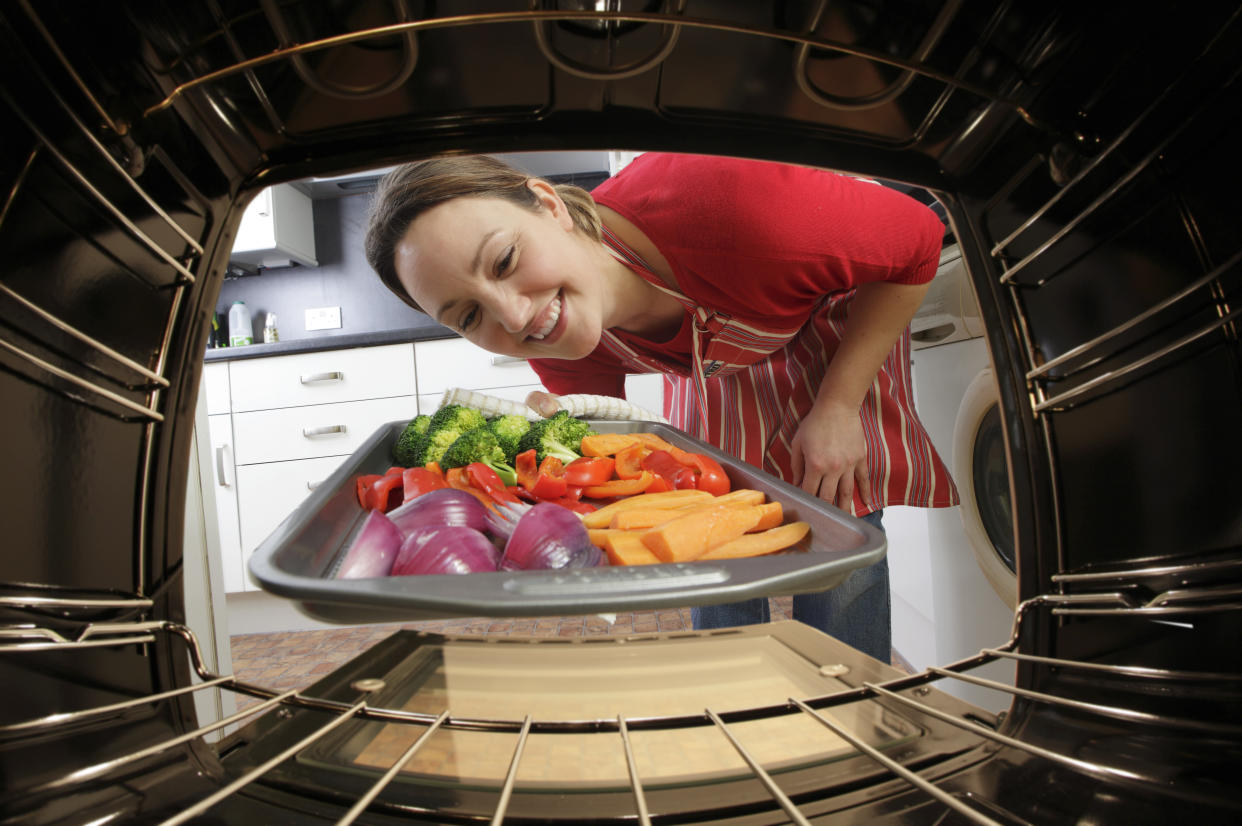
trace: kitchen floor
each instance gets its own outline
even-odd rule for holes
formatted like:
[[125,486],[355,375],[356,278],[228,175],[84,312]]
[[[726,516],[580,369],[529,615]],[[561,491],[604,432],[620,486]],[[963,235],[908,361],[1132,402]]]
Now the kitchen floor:
[[[687,631],[692,629],[689,608],[617,614],[613,623],[601,616],[580,616],[502,619],[475,618],[336,628],[310,631],[236,635],[231,638],[231,651],[234,677],[242,681],[281,691],[308,686],[398,630],[407,629],[454,635],[506,635],[536,637],[620,636],[638,633]],[[792,619],[792,597],[770,599],[770,611],[773,621]],[[912,669],[895,650],[892,661],[895,666],[912,673]],[[239,710],[258,701],[240,694],[236,696]]]

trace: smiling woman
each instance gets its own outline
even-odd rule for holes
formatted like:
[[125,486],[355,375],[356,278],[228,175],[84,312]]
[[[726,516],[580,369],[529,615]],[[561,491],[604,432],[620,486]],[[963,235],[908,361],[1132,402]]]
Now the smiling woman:
[[[630,373],[661,372],[671,380],[664,413],[672,423],[742,459],[858,516],[876,514],[889,504],[941,507],[957,504],[953,482],[918,421],[910,397],[908,324],[937,268],[944,226],[926,206],[893,190],[824,170],[720,157],[646,153],[590,193],[530,177],[488,157],[422,161],[397,168],[380,185],[368,235],[368,257],[386,284],[400,296],[491,352],[527,358],[549,392],[624,396],[624,378]],[[830,593],[795,598],[794,615],[887,662],[889,656],[887,567],[881,561]],[[761,600],[743,605],[695,609],[697,628],[767,621]],[[554,396],[536,391],[526,402],[548,416],[557,409]]]

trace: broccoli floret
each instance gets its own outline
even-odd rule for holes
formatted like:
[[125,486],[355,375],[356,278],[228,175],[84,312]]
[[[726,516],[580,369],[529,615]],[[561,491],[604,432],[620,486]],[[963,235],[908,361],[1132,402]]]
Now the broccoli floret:
[[521,438],[530,427],[530,421],[523,416],[512,414],[508,414],[495,417],[489,420],[488,427],[496,436],[500,446],[505,455],[504,462],[513,465]]
[[445,451],[440,461],[441,466],[445,468],[461,467],[474,462],[481,462],[494,469],[506,485],[516,484],[516,470],[505,462],[505,456],[496,436],[489,427],[484,426],[467,431],[459,436]]
[[428,414],[420,414],[411,420],[399,435],[393,447],[393,456],[396,464],[405,467],[422,466],[420,441],[428,429],[431,418]]
[[578,429],[565,420],[576,421],[565,411],[560,411],[552,417],[533,422],[519,442],[519,453],[532,448],[536,450],[536,462],[541,462],[547,456],[554,456],[567,463],[580,457],[579,449],[581,444],[581,435],[574,441],[572,432]]
[[486,418],[480,411],[458,404],[450,404],[442,407],[433,414],[429,423],[429,434],[445,429],[455,430],[460,434],[486,425]]
[[561,410],[551,417],[549,426],[556,439],[576,453],[581,453],[581,442],[584,437],[595,433],[587,421],[571,416],[567,411]]
[[447,428],[425,433],[420,438],[420,450],[419,454],[420,464],[424,465],[431,462],[440,463],[445,452],[461,434],[458,430]]

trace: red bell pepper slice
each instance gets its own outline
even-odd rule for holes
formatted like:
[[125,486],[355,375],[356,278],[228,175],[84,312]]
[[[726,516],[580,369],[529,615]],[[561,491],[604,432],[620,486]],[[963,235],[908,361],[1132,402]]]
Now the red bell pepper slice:
[[467,465],[466,470],[467,476],[473,486],[482,490],[494,500],[501,502],[515,502],[519,501],[515,495],[509,491],[495,470],[483,462],[475,462]]
[[442,474],[437,474],[423,467],[413,467],[405,470],[402,475],[403,483],[403,501],[407,502],[430,491],[447,487],[447,483]]
[[718,496],[729,492],[731,488],[729,478],[720,464],[713,459],[703,454],[692,453],[679,448],[673,447],[669,452],[678,461],[696,468],[698,472],[697,488]]
[[652,483],[643,493],[652,493],[665,492],[673,489],[663,477],[653,475]]
[[642,459],[642,468],[664,479],[672,489],[696,489],[696,476],[694,468],[677,460],[672,454],[665,450],[654,450]]
[[559,498],[565,496],[568,486],[563,464],[559,458],[552,456],[547,456],[539,465],[536,479],[534,485],[530,490],[537,497],[542,500]]
[[589,513],[597,510],[597,506],[568,497],[562,497],[556,499],[540,500],[543,502],[557,505],[578,513]]
[[584,488],[583,495],[590,498],[601,499],[633,495],[644,492],[650,487],[655,477],[650,471],[644,470],[637,479],[616,479],[602,484]]
[[369,492],[373,483],[382,477],[378,474],[367,474],[356,477],[355,481],[356,489],[356,493],[360,506],[366,509],[370,509],[369,500]]
[[600,484],[608,481],[612,478],[615,464],[615,460],[611,457],[588,457],[584,456],[570,462],[564,469],[564,476],[568,485],[581,487]]
[[387,512],[400,505],[403,500],[403,473],[389,473],[375,480],[367,491],[367,508]]
[[617,477],[623,479],[639,478],[643,469],[641,465],[643,457],[652,449],[640,442],[636,443],[622,450],[615,455],[615,465],[614,470]]
[[445,473],[445,479],[449,487],[464,491],[472,495],[491,510],[495,511],[495,504],[491,497],[472,484],[465,467],[449,468]]

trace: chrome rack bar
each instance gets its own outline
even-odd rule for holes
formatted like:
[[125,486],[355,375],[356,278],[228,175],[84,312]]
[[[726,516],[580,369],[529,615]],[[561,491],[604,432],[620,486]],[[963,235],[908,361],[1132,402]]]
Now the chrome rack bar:
[[94,338],[63,321],[57,316],[47,311],[18,293],[6,284],[0,284],[0,290],[51,325],[80,341],[115,362],[137,373],[161,387],[168,387],[169,383],[167,379],[143,365],[127,357]]
[[982,653],[989,655],[1045,665],[1052,667],[1093,671],[1123,675],[1129,677],[1210,682],[1208,681],[1237,682],[1242,681],[1242,675],[1234,673],[1200,672],[1155,668],[1127,665],[1116,665],[1033,655],[995,649],[983,649]]
[[94,598],[73,598],[24,595],[22,596],[0,596],[0,607],[50,609],[63,608],[68,609],[84,608],[88,609],[119,608],[151,608],[154,602],[148,598],[138,597]]
[[650,819],[645,796],[639,776],[626,722],[623,716],[619,714],[617,719],[619,732],[622,740],[631,786],[635,799],[636,810],[640,826],[650,826]]
[[[801,91],[815,103],[826,108],[845,111],[859,111],[877,107],[889,103],[907,89],[917,74],[913,70],[907,69],[883,90],[864,96],[846,98],[826,93],[813,84],[808,74],[807,61],[812,47],[805,44],[798,48],[794,61],[795,78]],[[909,61],[913,63],[921,63],[928,58],[961,8],[961,0],[946,0]],[[818,27],[828,6],[828,0],[819,0],[813,13],[808,28],[812,33]]]
[[[1065,403],[1103,385],[1112,384],[1127,375],[1184,348],[1226,326],[1232,321],[1242,315],[1241,307],[1182,337],[1157,351],[1132,362],[1125,366],[1097,377],[1062,393],[1045,399],[1032,407],[1036,413],[1055,408],[1063,410],[1070,408],[1060,407]],[[1050,412],[1058,412],[1054,409]]]
[[758,779],[791,819],[795,823],[799,826],[810,826],[810,822],[802,815],[794,804],[775,782],[770,775],[750,754],[728,729],[726,725],[716,713],[709,708],[705,708],[705,713],[730,742]]
[[501,791],[497,804],[496,810],[490,822],[491,826],[498,826],[503,821],[516,779],[516,775],[531,727],[531,718],[528,713],[524,718],[522,726]]
[[113,218],[154,255],[179,273],[187,281],[191,283],[195,281],[193,273],[160,246],[128,218],[125,213],[104,196],[78,168],[63,154],[56,147],[7,93],[3,91],[2,95],[6,103],[19,117],[26,127],[95,200],[109,212]]
[[[1015,275],[1066,237],[1155,161],[1165,153],[1169,145],[1196,119],[1192,115],[1182,119],[1178,126],[1165,135],[1158,145],[1137,161],[1134,166],[1114,182],[1048,239],[1004,271],[999,280],[1000,284],[1013,284]],[[1203,111],[1218,93],[1202,103],[1196,111]],[[1236,71],[1225,83],[1226,88],[1240,72]],[[1049,279],[1045,278],[1032,286],[1040,286]],[[997,257],[999,253],[993,252],[993,258]]]
[[0,731],[4,733],[51,727],[66,724],[93,717],[111,714],[131,708],[232,682],[232,677],[220,677],[207,682],[98,707],[71,712],[58,713],[31,720],[0,726]]
[[1070,191],[1075,187],[1102,163],[1171,95],[1173,91],[1188,75],[1191,68],[1201,62],[1203,58],[1237,19],[1242,10],[1236,10],[1233,14],[1201,52],[1199,56],[1144,109],[1105,149],[1097,154],[1054,195],[1048,201],[1008,235],[996,243],[990,251],[991,257],[996,258],[1015,240],[1031,227]]
[[951,672],[933,666],[926,669],[939,676],[950,677],[969,683],[1041,702],[1137,723],[1211,732],[1235,734],[1242,733],[1242,726],[1216,721],[1199,721],[1173,717],[1156,715],[1125,708],[1069,699],[1018,687],[971,675]]
[[[1064,363],[1094,349],[1187,298],[1202,288],[1219,278],[1242,261],[1242,252],[1237,252],[1227,261],[1181,290],[1149,308],[1138,315],[1104,333],[1065,352],[1060,355],[1041,364],[1026,373],[1027,380],[1038,378]],[[1084,367],[1096,363],[1099,359],[1083,366]]]
[[20,0],[21,6],[33,24],[38,30],[48,46],[109,129],[118,135],[124,135],[128,133],[128,125],[122,122],[114,121],[109,114],[102,106],[82,79],[61,49],[55,39],[43,24],[27,0]]
[[390,768],[346,814],[337,822],[337,826],[347,826],[355,821],[387,786],[449,716],[449,712],[446,708],[436,719],[406,750]]
[[118,624],[99,623],[87,625],[77,638],[69,638],[51,629],[24,625],[18,626],[0,627],[0,639],[23,639],[28,641],[0,646],[0,652],[8,652],[117,646],[151,642],[155,641],[154,632],[164,630],[165,623],[161,621]]
[[1149,577],[1206,575],[1215,577],[1224,571],[1235,567],[1242,576],[1242,559],[1229,559],[1200,563],[1189,563],[1109,571],[1101,571],[1074,573],[1060,573],[1052,575],[1051,580],[1060,583],[1088,583],[1105,581],[1132,580]]
[[62,379],[105,398],[128,409],[132,410],[156,422],[163,422],[164,416],[156,410],[137,403],[54,365],[0,338],[0,347],[52,374]]
[[[360,711],[367,707],[365,698],[354,703],[344,712],[311,734],[295,743],[259,766],[223,787],[203,800],[161,823],[161,826],[176,826],[196,817],[277,765],[350,720]],[[279,699],[297,692],[291,691]],[[275,698],[268,703],[274,703],[279,698]]]
[[[545,29],[548,21],[540,20],[533,23],[533,30],[537,45],[544,56],[551,64],[573,76],[590,80],[617,80],[627,78],[649,70],[662,63],[672,51],[679,37],[681,29],[677,23],[665,22],[672,27],[670,32],[662,32],[660,45],[651,56],[634,64],[613,69],[599,69],[590,67],[557,53],[547,37]],[[670,14],[680,17],[684,12],[686,0],[676,0],[676,10]]]
[[880,696],[890,699],[954,726],[970,731],[986,739],[1039,756],[1084,772],[1093,776],[1104,775],[1129,780],[1142,780],[1143,778],[1132,772],[1079,759],[1013,738],[972,722],[955,717],[932,707],[883,688],[877,684],[864,682],[863,685]]
[[1220,586],[1204,586],[1193,588],[1171,589],[1156,595],[1144,602],[1138,600],[1132,594],[1117,592],[1055,596],[1046,598],[1048,602],[1061,604],[1053,608],[1053,614],[1070,615],[1165,615],[1207,613],[1232,610],[1242,610],[1242,602],[1228,602],[1231,597],[1242,597],[1242,584],[1227,584]]
[[790,701],[858,750],[880,764],[899,777],[964,816],[972,822],[986,826],[1003,826],[999,822],[979,812],[946,792],[855,736],[843,727],[796,698],[789,698]]
[[993,92],[927,66],[896,58],[884,52],[769,28],[758,28],[701,18],[673,17],[665,13],[570,11],[529,11],[521,11],[458,15],[375,27],[322,38],[276,50],[207,73],[177,86],[162,100],[145,109],[142,116],[149,117],[167,108],[188,91],[254,68],[305,53],[375,38],[433,29],[485,24],[574,21],[604,21],[653,23],[763,37],[829,50],[909,71],[986,100],[1007,105],[1030,124],[1036,122],[1032,115],[1016,102],[1001,97]]

